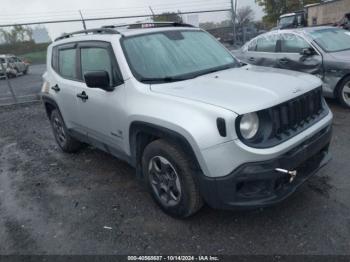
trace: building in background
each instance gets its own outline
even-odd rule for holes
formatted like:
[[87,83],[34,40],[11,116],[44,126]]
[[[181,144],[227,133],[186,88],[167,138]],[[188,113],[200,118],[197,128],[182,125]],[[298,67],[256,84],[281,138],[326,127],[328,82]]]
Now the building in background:
[[[301,27],[311,26],[330,25],[337,25],[343,20],[347,23],[349,15],[350,9],[350,0],[333,0],[331,1],[324,1],[320,3],[306,5],[303,10],[296,10],[292,13],[284,14],[280,16],[278,23],[278,29],[294,28]],[[347,30],[346,26],[342,26]]]

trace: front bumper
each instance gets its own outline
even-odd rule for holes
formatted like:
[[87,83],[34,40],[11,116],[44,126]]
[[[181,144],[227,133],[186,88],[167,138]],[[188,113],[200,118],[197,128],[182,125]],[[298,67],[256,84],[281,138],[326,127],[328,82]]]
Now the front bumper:
[[[328,126],[304,142],[280,157],[266,161],[243,164],[228,175],[224,177],[216,178],[201,176],[200,181],[201,194],[205,200],[211,207],[223,209],[250,208],[264,207],[278,203],[284,200],[290,195],[302,184],[322,167],[328,163],[330,159],[330,154],[328,150],[331,139],[332,127]],[[297,170],[298,174],[294,180],[290,183],[290,176],[279,172],[275,171],[276,167],[288,170]]]

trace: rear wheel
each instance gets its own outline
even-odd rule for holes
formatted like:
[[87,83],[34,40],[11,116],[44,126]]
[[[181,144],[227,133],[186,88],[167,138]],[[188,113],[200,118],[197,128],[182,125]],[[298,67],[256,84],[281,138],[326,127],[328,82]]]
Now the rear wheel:
[[71,153],[75,152],[82,148],[83,144],[72,137],[69,134],[62,117],[60,113],[57,109],[56,109],[52,111],[51,116],[51,124],[56,141],[59,146],[64,152]]
[[13,70],[12,77],[14,77],[14,78],[18,76],[18,72],[19,73],[17,69],[16,68]]
[[340,83],[337,96],[340,103],[344,106],[348,108],[350,108],[350,77],[347,77]]
[[148,145],[145,149],[143,154],[142,163],[143,173],[146,179],[149,188],[153,197],[156,202],[164,212],[174,217],[183,218],[187,217],[197,212],[202,207],[203,202],[199,192],[199,186],[194,176],[195,172],[191,159],[180,147],[164,140],[156,140]]

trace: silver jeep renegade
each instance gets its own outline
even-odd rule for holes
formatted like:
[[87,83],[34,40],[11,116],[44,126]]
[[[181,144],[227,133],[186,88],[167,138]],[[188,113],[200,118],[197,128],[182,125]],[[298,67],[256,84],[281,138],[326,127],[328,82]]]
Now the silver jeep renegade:
[[290,195],[305,181],[327,163],[330,157],[328,151],[331,138],[332,114],[322,97],[322,83],[317,77],[297,72],[239,64],[230,52],[205,31],[185,24],[171,23],[117,25],[71,33],[58,38],[48,48],[47,66],[42,91],[42,97],[57,143],[64,152],[75,152],[87,143],[130,163],[136,170],[137,176],[146,184],[155,200],[166,213],[176,217],[187,217],[199,210],[205,202],[213,208],[252,208],[268,206],[280,202]]

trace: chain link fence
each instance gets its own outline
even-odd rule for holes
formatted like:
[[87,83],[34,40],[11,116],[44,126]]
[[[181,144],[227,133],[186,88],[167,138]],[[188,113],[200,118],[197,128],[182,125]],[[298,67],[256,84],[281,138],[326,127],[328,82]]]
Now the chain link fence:
[[[7,105],[17,103],[24,103],[34,101],[38,101],[42,83],[42,76],[46,69],[46,51],[49,44],[56,38],[66,33],[83,29],[83,24],[81,20],[72,21],[50,21],[46,23],[41,23],[31,22],[27,24],[21,24],[4,26],[0,26],[0,105]],[[198,11],[183,13],[168,13],[165,15],[145,15],[116,18],[92,18],[84,19],[87,28],[97,28],[104,25],[143,22],[151,22],[155,19],[167,20],[169,19],[178,20],[201,27],[207,30],[232,50],[233,37],[232,22],[230,25],[231,12],[228,8],[223,10]],[[258,34],[258,31],[253,24],[237,29],[236,46],[240,45]],[[227,21],[224,27],[222,21]]]

